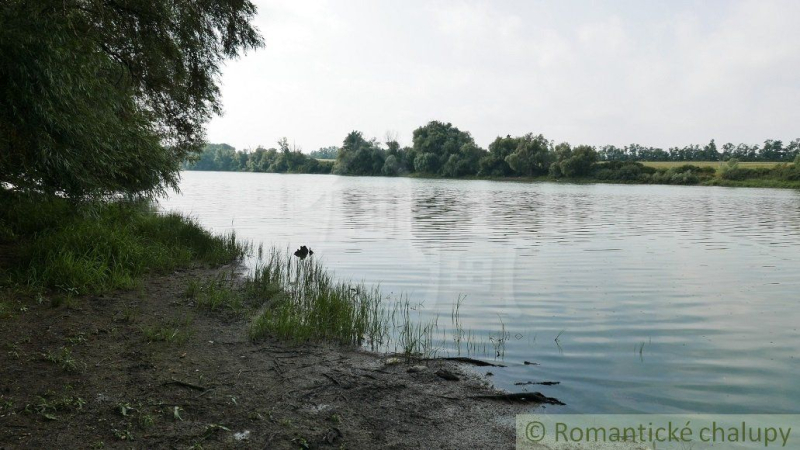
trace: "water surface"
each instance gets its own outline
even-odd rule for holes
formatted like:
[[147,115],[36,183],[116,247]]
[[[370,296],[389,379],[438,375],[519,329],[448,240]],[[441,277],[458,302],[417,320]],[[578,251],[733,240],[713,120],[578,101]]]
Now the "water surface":
[[[417,310],[422,321],[438,317],[443,328],[451,327],[451,311],[459,295],[466,295],[460,313],[464,328],[473,332],[484,359],[496,358],[494,345],[502,335],[507,338],[499,359],[509,367],[491,370],[495,385],[513,391],[536,390],[569,404],[551,411],[609,413],[642,412],[675,413],[800,413],[799,308],[800,283],[800,192],[788,190],[701,187],[562,184],[206,172],[184,172],[180,194],[163,201],[164,207],[191,214],[216,231],[236,230],[240,237],[284,248],[308,244],[339,277],[379,284],[386,294],[405,293],[423,306]],[[561,381],[558,386],[517,386],[526,381]],[[452,340],[441,348],[441,355],[458,353]]]

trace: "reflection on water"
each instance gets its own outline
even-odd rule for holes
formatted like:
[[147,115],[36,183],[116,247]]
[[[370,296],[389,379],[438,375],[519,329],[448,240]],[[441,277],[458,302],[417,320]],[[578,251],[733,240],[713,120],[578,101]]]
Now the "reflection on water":
[[[532,389],[565,401],[569,405],[557,411],[596,412],[706,412],[799,413],[798,351],[800,344],[798,297],[800,290],[800,192],[784,190],[659,186],[585,185],[231,173],[186,172],[181,187],[183,194],[164,201],[165,208],[186,211],[217,231],[233,229],[242,237],[284,248],[308,244],[339,277],[380,284],[384,293],[405,293],[425,306],[419,310],[424,320],[439,316],[441,324],[449,324],[453,305],[460,294],[467,295],[460,312],[463,327],[487,343],[504,325],[509,337],[503,357],[507,369],[493,369],[495,385],[514,391]],[[562,381],[557,386],[515,386],[515,382]]]

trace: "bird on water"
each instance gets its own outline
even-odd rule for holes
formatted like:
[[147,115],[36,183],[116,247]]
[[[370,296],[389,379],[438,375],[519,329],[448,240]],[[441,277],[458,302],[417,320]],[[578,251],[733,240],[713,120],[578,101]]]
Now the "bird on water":
[[313,250],[304,245],[294,252],[294,255],[300,258],[301,260],[307,258],[305,257],[310,256],[314,254]]

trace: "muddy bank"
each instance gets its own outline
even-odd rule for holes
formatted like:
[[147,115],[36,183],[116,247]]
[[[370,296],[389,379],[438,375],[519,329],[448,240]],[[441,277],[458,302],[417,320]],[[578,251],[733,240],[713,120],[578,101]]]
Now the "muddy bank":
[[0,319],[0,448],[278,448],[505,448],[514,446],[514,415],[534,407],[472,397],[498,394],[472,369],[453,361],[426,360],[412,363],[350,349],[319,345],[292,346],[269,339],[254,344],[247,337],[247,318],[199,310],[184,295],[188,279],[215,275],[218,271],[195,269],[148,279],[140,289],[101,296],[51,302],[43,299],[15,299],[12,313]]

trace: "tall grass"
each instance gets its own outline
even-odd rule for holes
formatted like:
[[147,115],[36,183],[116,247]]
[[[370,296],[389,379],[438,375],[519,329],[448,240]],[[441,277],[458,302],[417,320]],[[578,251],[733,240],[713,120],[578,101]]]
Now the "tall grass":
[[[336,280],[315,257],[301,260],[283,251],[273,249],[257,261],[255,269],[242,288],[248,303],[261,305],[250,323],[249,336],[255,340],[270,336],[295,342],[325,341],[348,345],[365,346],[375,351],[399,353],[408,357],[432,357],[444,352],[489,355],[502,358],[508,335],[501,320],[502,330],[484,340],[470,330],[465,330],[460,318],[460,310],[465,298],[460,296],[453,306],[451,317],[453,331],[440,326],[438,317],[424,319],[420,313],[421,305],[414,304],[406,297],[392,298],[383,295],[378,287],[367,287],[362,284]],[[260,302],[251,300],[257,298],[266,299]]]
[[[440,351],[440,347],[435,344],[435,338],[438,328],[438,316],[430,320],[424,321],[419,313],[421,305],[412,306],[411,302],[406,298],[402,297],[394,302],[391,310],[390,319],[387,323],[388,328],[384,333],[384,338],[381,342],[386,350],[393,348],[395,353],[401,353],[407,357],[418,356],[430,357],[434,356]],[[417,317],[412,319],[411,310],[417,310]]]
[[291,257],[286,253],[273,248],[264,260],[257,263],[252,278],[244,285],[247,295],[273,294],[270,300],[253,319],[250,329],[250,336],[255,339],[268,335],[296,341],[332,341],[345,344],[377,343],[383,337],[382,298],[378,288],[367,288],[363,285],[335,281],[315,258],[302,259]]
[[0,282],[37,288],[57,289],[72,293],[95,293],[120,288],[131,288],[140,277],[148,273],[169,271],[182,266],[197,264],[219,265],[242,258],[247,250],[246,245],[237,241],[233,233],[223,236],[216,236],[205,230],[192,219],[176,214],[159,214],[150,203],[143,201],[118,201],[75,203],[61,198],[47,197],[34,194],[14,194],[0,190],[0,225],[4,238],[0,245],[10,249],[11,257],[0,268]]

